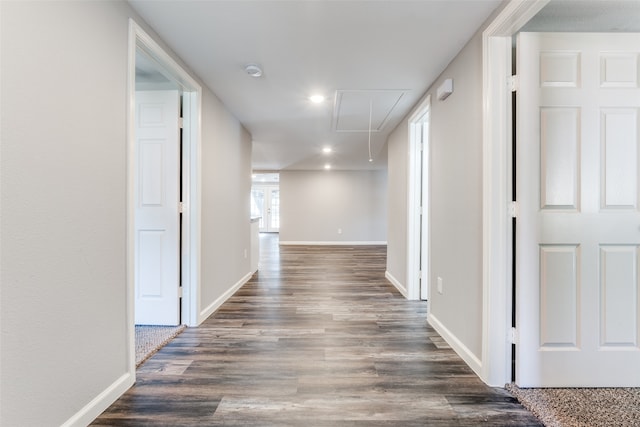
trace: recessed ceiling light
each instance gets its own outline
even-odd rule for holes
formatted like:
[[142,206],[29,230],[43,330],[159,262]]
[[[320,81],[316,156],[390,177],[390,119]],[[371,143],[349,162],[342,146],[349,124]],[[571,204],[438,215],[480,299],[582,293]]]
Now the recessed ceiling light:
[[332,148],[330,147],[324,147],[322,150],[323,153],[328,154],[332,152]]
[[315,95],[311,95],[309,99],[314,103],[322,103],[325,99],[326,98],[322,95],[317,94]]
[[261,77],[263,73],[262,69],[257,65],[255,64],[249,64],[245,66],[245,72],[252,77]]
[[331,169],[331,165],[329,164],[325,164],[324,168],[325,170],[329,170]]

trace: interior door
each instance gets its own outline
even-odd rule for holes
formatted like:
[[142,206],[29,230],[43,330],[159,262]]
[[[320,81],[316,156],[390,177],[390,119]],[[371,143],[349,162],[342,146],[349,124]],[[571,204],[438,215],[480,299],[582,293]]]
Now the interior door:
[[280,224],[280,197],[279,187],[269,186],[255,186],[252,190],[252,216],[259,216],[259,232],[279,232]]
[[180,252],[179,189],[180,175],[179,120],[180,96],[177,90],[136,92],[136,130],[135,225],[135,324],[176,325],[180,324],[179,297],[180,275]]
[[520,83],[517,94],[517,184],[518,204],[516,260],[518,344],[516,354],[516,383],[522,387],[544,387],[565,386],[596,387],[609,386],[640,387],[640,300],[638,268],[640,253],[639,174],[639,113],[640,109],[639,70],[640,34],[523,33],[518,36],[517,66]]

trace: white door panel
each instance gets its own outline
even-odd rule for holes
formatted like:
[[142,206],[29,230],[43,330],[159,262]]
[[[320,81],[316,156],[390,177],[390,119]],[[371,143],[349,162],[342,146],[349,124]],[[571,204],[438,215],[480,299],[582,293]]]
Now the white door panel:
[[640,386],[640,301],[638,263],[640,242],[639,179],[639,134],[640,90],[638,84],[640,52],[640,34],[619,34],[521,33],[518,42],[518,72],[520,84],[517,94],[517,192],[520,209],[517,224],[516,268],[517,274],[517,324],[518,334],[516,383],[522,387],[585,386]]
[[178,125],[180,100],[178,91],[152,91],[136,92],[136,149],[137,163],[135,183],[135,229],[135,324],[176,325],[180,323],[179,300],[179,249],[180,239],[178,202],[179,198],[179,129]]

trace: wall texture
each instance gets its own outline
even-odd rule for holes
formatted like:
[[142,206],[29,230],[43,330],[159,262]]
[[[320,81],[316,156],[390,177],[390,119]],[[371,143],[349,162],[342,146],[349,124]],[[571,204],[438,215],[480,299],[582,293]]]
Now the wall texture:
[[[128,332],[126,288],[127,116],[128,18],[136,16],[125,1],[98,1],[14,2],[0,1],[1,68],[0,223],[0,426],[58,426],[70,421],[82,425],[86,420],[76,418],[88,405],[98,409],[114,391],[134,380],[127,363]],[[205,307],[249,273],[249,260],[239,255],[249,244],[250,137],[228,113],[212,93],[205,89],[203,95],[202,193],[203,265],[217,260],[214,268],[202,269],[201,305]],[[207,172],[224,164],[229,165],[217,175]]]
[[[386,171],[285,171],[280,173],[281,222],[280,241],[296,243],[305,242],[323,243],[334,242],[386,242],[387,207],[387,180]],[[340,228],[342,233],[337,233]]]
[[[432,95],[430,130],[430,171],[431,191],[429,204],[430,224],[430,256],[431,316],[439,322],[477,358],[481,360],[482,346],[482,82],[482,34],[478,32],[450,64],[426,93]],[[408,118],[411,112],[391,134],[389,140],[389,196],[390,202],[387,271],[402,284],[406,286],[407,248],[407,228]],[[436,89],[446,78],[453,78],[455,92],[443,101],[436,100]],[[435,285],[437,277],[443,278],[443,294],[437,294]]]

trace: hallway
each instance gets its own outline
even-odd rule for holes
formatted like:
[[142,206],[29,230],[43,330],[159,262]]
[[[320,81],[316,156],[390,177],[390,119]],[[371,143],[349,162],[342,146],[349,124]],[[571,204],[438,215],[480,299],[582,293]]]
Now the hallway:
[[386,246],[279,246],[277,235],[262,234],[260,271],[200,327],[188,329],[139,368],[135,385],[91,425],[100,426],[398,426],[450,426],[507,425],[532,426],[541,424],[504,390],[487,387],[426,323],[426,302],[406,301],[384,278]]

